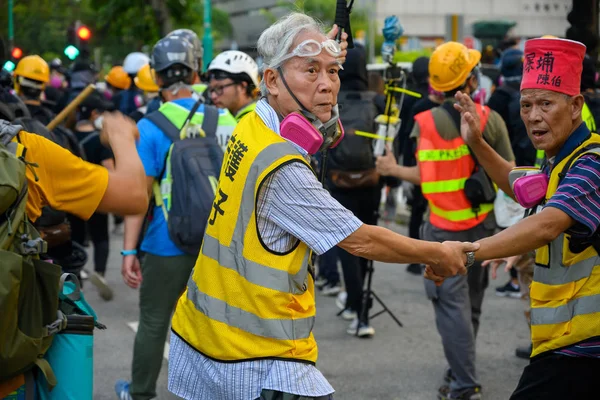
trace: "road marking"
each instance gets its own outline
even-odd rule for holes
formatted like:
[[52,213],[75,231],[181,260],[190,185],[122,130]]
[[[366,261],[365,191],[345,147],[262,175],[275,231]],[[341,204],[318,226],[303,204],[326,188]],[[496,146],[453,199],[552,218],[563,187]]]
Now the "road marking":
[[[169,341],[165,342],[165,346],[164,348],[163,355],[164,359],[168,361],[169,357],[170,346],[168,342]],[[135,322],[130,322],[126,324],[129,326],[136,334],[138,329],[139,323],[138,321],[133,321]]]

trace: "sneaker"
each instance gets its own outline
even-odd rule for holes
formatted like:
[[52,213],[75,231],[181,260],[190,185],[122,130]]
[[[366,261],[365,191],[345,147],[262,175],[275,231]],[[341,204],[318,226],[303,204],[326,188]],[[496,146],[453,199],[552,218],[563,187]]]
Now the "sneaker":
[[333,284],[329,283],[323,287],[321,291],[322,294],[326,296],[337,296],[342,290],[340,283],[337,283]]
[[519,285],[515,285],[511,282],[509,281],[506,285],[499,287],[496,288],[496,295],[502,297],[521,298],[521,293]]
[[532,345],[530,344],[529,346],[523,347],[518,347],[515,352],[516,356],[519,358],[525,359],[529,360],[531,356],[532,350]]
[[357,319],[357,312],[353,311],[352,311],[349,309],[344,309],[342,313],[340,314],[343,320],[353,320]]
[[347,292],[343,291],[341,291],[338,295],[336,299],[336,306],[341,310],[345,310],[346,306],[347,294]]
[[101,298],[106,301],[112,300],[113,296],[113,292],[102,275],[94,271],[90,277],[90,281],[97,289]]
[[89,279],[89,275],[87,271],[84,269],[83,268],[80,272],[80,276],[82,280],[86,280]]
[[328,283],[328,281],[325,277],[321,276],[318,276],[314,283],[315,287],[320,290],[321,289]]
[[[375,332],[374,328],[367,324],[363,323],[359,323],[358,318],[355,318],[352,322],[347,329],[347,333],[351,335],[355,335],[361,338],[369,338],[374,336]],[[357,330],[357,325],[358,327],[358,333]]]
[[422,264],[418,264],[412,263],[413,264],[409,264],[406,269],[407,272],[416,275],[422,275],[423,273],[423,266]]
[[463,389],[451,391],[448,385],[442,385],[438,391],[438,400],[482,400],[481,387],[474,387]]
[[130,384],[129,382],[122,380],[118,380],[115,384],[115,391],[117,395],[119,400],[132,400],[132,398],[129,392],[129,388]]

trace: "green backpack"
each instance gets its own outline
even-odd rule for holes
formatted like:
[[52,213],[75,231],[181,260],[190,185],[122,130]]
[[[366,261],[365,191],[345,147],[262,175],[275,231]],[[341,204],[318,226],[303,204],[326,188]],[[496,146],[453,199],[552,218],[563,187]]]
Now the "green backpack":
[[54,334],[66,326],[66,318],[59,311],[59,291],[61,270],[59,266],[41,261],[38,256],[46,251],[46,245],[26,216],[27,190],[26,168],[32,168],[38,165],[26,162],[23,156],[26,150],[19,144],[11,140],[22,130],[20,126],[0,120],[0,382],[29,371],[37,365],[46,376],[50,386],[56,385],[56,380],[49,365],[43,358],[51,344]]

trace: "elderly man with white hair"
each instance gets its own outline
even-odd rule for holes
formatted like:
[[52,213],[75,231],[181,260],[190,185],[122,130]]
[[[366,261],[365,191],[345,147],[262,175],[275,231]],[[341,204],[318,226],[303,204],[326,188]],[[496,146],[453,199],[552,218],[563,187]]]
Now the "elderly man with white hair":
[[258,42],[258,51],[264,60],[264,77],[261,83],[262,98],[253,111],[240,121],[229,143],[201,251],[186,290],[180,298],[173,318],[169,370],[169,390],[184,399],[229,399],[244,400],[267,399],[331,399],[334,390],[315,366],[318,350],[312,331],[315,320],[314,272],[311,263],[312,253],[321,254],[336,245],[357,256],[392,263],[418,262],[430,265],[429,273],[437,279],[466,272],[466,264],[472,261],[477,245],[456,242],[432,243],[410,239],[380,227],[365,225],[329,195],[310,168],[309,156],[336,144],[344,134],[338,118],[337,97],[340,86],[338,74],[346,53],[345,33],[341,43],[336,42],[337,26],[326,35],[312,18],[296,12],[283,18],[263,32]]

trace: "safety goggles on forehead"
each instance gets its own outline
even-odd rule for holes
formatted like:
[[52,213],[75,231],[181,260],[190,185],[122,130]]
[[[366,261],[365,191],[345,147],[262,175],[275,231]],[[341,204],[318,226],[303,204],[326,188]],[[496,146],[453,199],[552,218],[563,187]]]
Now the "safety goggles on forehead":
[[308,39],[299,44],[294,50],[282,58],[281,62],[285,61],[296,56],[301,57],[313,57],[319,55],[324,48],[332,57],[338,58],[341,54],[342,50],[339,43],[334,40],[330,39],[320,43],[316,40],[312,39]]

